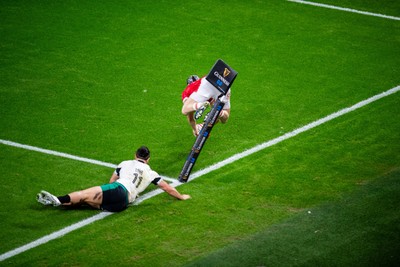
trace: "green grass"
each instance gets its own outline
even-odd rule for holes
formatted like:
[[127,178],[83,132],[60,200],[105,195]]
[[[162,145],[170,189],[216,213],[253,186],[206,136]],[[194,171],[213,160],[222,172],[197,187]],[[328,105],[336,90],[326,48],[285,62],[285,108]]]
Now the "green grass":
[[[143,2],[121,1],[17,1],[0,3],[0,72],[0,138],[117,164],[131,157],[138,146],[146,143],[152,151],[151,166],[164,176],[177,177],[194,140],[186,120],[181,114],[180,95],[189,74],[205,75],[217,58],[222,58],[239,73],[232,89],[232,111],[229,123],[215,127],[195,166],[196,171],[256,145],[272,139],[400,84],[400,24],[395,21],[281,1],[239,1],[221,2],[147,1]],[[398,243],[398,213],[390,201],[398,200],[398,169],[400,165],[400,95],[397,93],[206,175],[178,188],[193,196],[188,202],[177,201],[164,194],[4,261],[0,265],[69,266],[115,265],[141,266],[224,265],[282,265],[329,266],[364,265],[366,255],[381,261],[386,267],[399,260],[390,256]],[[4,253],[98,213],[92,209],[70,210],[39,206],[34,195],[41,189],[60,194],[108,182],[112,169],[1,145],[1,183],[0,212],[1,217],[0,254]],[[400,5],[393,1],[380,2],[351,0],[344,2],[342,6],[400,17]],[[318,225],[328,220],[320,243],[315,241],[315,233],[300,235]],[[363,214],[380,220],[363,221]],[[393,198],[384,199],[385,192],[393,194]],[[275,261],[285,257],[285,262]]]
[[396,266],[400,260],[398,253],[400,237],[399,233],[400,217],[398,210],[400,183],[400,172],[397,168],[383,177],[379,177],[367,185],[363,185],[358,189],[334,202],[329,202],[319,207],[303,211],[287,220],[271,226],[259,232],[220,250],[202,259],[189,264],[188,266]]

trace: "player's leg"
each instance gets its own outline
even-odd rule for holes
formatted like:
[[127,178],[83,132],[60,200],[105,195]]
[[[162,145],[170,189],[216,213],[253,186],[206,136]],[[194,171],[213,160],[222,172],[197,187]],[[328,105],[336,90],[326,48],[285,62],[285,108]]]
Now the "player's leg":
[[[184,100],[182,110],[182,114],[186,116],[188,121],[188,123],[192,129],[192,132],[194,136],[198,136],[198,129],[197,131],[196,121],[194,117],[194,115],[196,111],[197,110],[201,111],[201,108],[204,107],[204,109],[209,105],[209,101],[199,102],[201,103],[197,102],[194,98],[189,97]],[[203,114],[197,114],[201,116]]]
[[187,117],[188,123],[192,129],[192,132],[194,136],[197,136],[198,134],[196,128],[196,122],[193,116],[193,113],[195,112],[191,112],[185,117]]
[[[62,205],[73,205],[86,204],[98,209],[100,209],[101,203],[102,205],[103,196],[103,192],[100,186],[96,186],[84,190],[73,192],[67,195],[71,198],[69,202],[62,203]],[[61,198],[60,196],[59,199]]]
[[70,193],[68,195],[62,196],[57,197],[46,191],[41,191],[37,196],[37,201],[45,205],[51,205],[56,206],[65,205],[63,206],[75,205],[86,204],[98,209],[102,203],[103,195],[102,190],[100,186],[97,186],[83,190]]
[[192,98],[193,97],[187,97],[183,104],[182,110],[182,114],[186,116],[193,113],[194,112],[199,109],[209,104],[209,103],[206,99],[202,101],[198,101]]

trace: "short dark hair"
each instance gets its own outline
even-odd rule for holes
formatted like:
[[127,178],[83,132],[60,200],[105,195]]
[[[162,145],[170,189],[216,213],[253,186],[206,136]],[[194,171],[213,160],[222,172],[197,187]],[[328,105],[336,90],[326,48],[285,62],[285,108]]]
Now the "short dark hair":
[[188,85],[200,79],[197,75],[190,75],[187,79],[187,85]]
[[150,158],[150,151],[147,146],[142,146],[138,149],[137,149],[136,153],[136,157],[142,159],[146,160]]

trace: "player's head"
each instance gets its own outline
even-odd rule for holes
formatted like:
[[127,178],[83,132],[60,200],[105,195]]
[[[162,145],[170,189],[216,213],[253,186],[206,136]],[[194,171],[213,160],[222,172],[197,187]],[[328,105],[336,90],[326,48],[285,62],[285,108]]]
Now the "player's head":
[[187,79],[187,85],[188,85],[200,79],[199,78],[197,75],[190,75]]
[[150,150],[145,146],[141,146],[138,150],[137,148],[136,154],[136,158],[142,159],[147,161],[150,157]]

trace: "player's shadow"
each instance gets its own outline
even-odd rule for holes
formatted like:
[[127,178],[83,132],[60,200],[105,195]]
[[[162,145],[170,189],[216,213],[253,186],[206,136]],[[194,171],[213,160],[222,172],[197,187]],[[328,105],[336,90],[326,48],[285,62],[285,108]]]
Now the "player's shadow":
[[[103,211],[107,211],[94,208],[88,205],[81,205],[61,206],[56,207],[50,206],[45,206],[41,204],[37,203],[33,203],[29,205],[29,209],[32,210],[38,211],[51,210],[57,209],[65,211],[74,211],[79,210],[86,211],[84,210]],[[135,205],[135,201],[134,203],[129,205],[127,209],[129,209],[146,206],[153,205],[143,202],[138,205]]]

